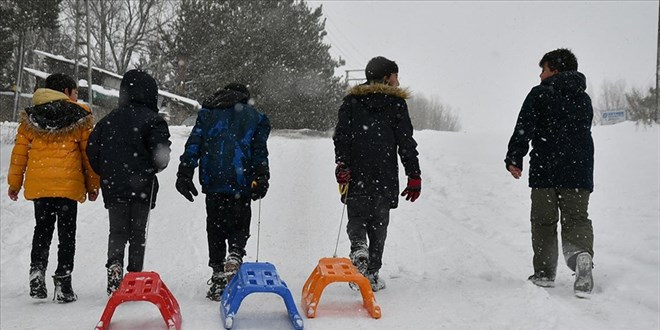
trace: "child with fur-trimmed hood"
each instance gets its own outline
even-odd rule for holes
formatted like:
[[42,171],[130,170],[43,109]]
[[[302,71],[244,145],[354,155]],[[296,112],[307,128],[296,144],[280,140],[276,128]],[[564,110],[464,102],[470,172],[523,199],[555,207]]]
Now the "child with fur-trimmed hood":
[[32,99],[33,106],[21,111],[15,142],[12,152],[8,176],[8,195],[11,200],[17,201],[19,192],[23,187],[25,199],[33,201],[36,221],[32,243],[30,270],[30,297],[37,299],[47,298],[47,288],[45,282],[45,273],[47,268],[51,241],[56,224],[58,235],[58,262],[54,277],[55,290],[54,300],[63,303],[77,301],[77,296],[71,286],[71,275],[74,265],[77,212],[77,203],[83,203],[87,198],[91,201],[96,200],[100,183],[98,175],[93,171],[86,154],[87,141],[93,126],[93,121],[90,108],[77,102],[77,84],[73,78],[59,72],[46,77],[45,88],[37,88]]
[[406,102],[410,95],[406,89],[399,88],[398,67],[395,62],[383,57],[374,57],[368,64],[365,71],[367,82],[351,88],[340,107],[334,135],[335,159],[337,165],[335,173],[342,192],[342,201],[347,204],[348,218],[347,231],[351,244],[350,257],[355,266],[370,280],[373,290],[377,291],[384,288],[385,284],[378,274],[382,264],[382,258],[389,220],[389,210],[398,206],[399,187],[397,154],[399,155],[408,179],[407,187],[400,195],[413,202],[419,197],[421,190],[421,174],[416,150],[417,144],[413,137],[413,129]]

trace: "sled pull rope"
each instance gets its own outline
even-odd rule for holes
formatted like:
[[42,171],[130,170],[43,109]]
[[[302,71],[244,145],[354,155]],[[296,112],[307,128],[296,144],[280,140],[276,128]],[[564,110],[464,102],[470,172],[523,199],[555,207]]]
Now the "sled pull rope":
[[149,224],[150,220],[151,210],[153,199],[153,192],[154,190],[156,177],[154,176],[152,180],[152,182],[149,201],[148,208],[147,218],[145,230],[145,237],[144,244],[145,252],[143,255],[143,260],[146,260],[146,246],[149,228]]
[[[335,248],[333,255],[333,259],[337,257],[337,252],[342,226],[344,214],[346,210],[346,202],[344,202],[343,205],[342,210],[339,227],[336,243]],[[347,184],[342,188],[340,184],[340,191],[341,195],[343,195],[347,196],[348,194],[348,189],[349,184]]]
[[256,259],[256,262],[260,261],[259,260],[260,233],[261,213],[261,200],[263,199],[259,199],[258,206],[258,220],[257,239]]

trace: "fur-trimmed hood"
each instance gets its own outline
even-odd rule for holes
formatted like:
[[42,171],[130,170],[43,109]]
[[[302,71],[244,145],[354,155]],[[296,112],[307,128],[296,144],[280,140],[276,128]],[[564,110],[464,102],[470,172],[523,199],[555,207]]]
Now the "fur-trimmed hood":
[[62,92],[47,88],[38,88],[34,93],[32,99],[32,104],[36,106],[37,105],[41,105],[43,104],[60,100],[70,100],[69,96],[68,96]]
[[40,88],[34,93],[32,101],[34,105],[21,111],[19,122],[24,123],[27,130],[37,133],[50,135],[54,136],[65,135],[72,131],[82,127],[93,125],[93,120],[90,112],[81,105],[70,100],[66,94],[53,90],[44,88]]
[[405,104],[406,99],[410,98],[410,92],[406,89],[379,83],[373,84],[364,84],[355,86],[348,90],[348,94],[347,98],[353,98],[356,100],[371,112],[378,112],[393,108],[400,108],[395,105]]
[[406,88],[402,88],[380,83],[376,83],[374,84],[365,84],[357,85],[353,87],[348,90],[348,94],[354,96],[362,96],[374,93],[380,93],[405,99],[409,99],[411,95],[410,91]]

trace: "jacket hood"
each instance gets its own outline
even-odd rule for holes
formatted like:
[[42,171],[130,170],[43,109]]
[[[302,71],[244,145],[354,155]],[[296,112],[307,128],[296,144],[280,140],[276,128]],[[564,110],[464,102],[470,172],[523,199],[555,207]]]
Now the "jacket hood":
[[410,99],[410,91],[406,88],[402,88],[379,83],[375,83],[373,84],[365,84],[357,85],[349,89],[348,92],[349,95],[358,96],[362,96],[374,93],[379,93],[397,97],[404,99]]
[[576,94],[581,93],[586,91],[586,79],[585,75],[577,71],[564,71],[556,74],[549,78],[548,78],[541,82],[541,85],[547,86],[559,90],[563,91],[568,94]]
[[54,90],[46,88],[39,88],[33,93],[32,102],[33,105],[39,105],[59,100],[70,100],[69,96],[59,91]]
[[154,78],[144,71],[140,70],[130,70],[124,74],[120,86],[118,107],[124,107],[132,105],[146,107],[155,112],[159,111],[157,106],[158,96],[158,87]]
[[239,103],[247,103],[246,100],[250,97],[246,94],[238,91],[227,89],[220,89],[210,96],[205,99],[202,103],[202,107],[208,109],[214,109],[218,108],[222,109],[235,107],[234,106]]
[[366,84],[357,85],[351,88],[348,91],[349,96],[356,97],[362,105],[370,111],[378,112],[391,106],[394,98],[398,98],[404,100],[410,98],[410,92],[406,89],[380,83]]
[[71,131],[82,126],[93,124],[91,113],[76,103],[68,101],[68,97],[67,100],[57,100],[42,104],[29,107],[22,111],[20,115],[20,122],[26,124],[27,129],[33,130],[36,132],[56,135],[61,134],[66,134]]

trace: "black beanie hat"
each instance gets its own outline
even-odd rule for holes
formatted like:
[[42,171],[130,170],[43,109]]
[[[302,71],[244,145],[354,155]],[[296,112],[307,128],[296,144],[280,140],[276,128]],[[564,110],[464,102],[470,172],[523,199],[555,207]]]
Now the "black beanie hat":
[[382,80],[384,76],[389,76],[394,73],[398,73],[398,67],[396,63],[382,56],[378,56],[371,59],[367,65],[365,71],[366,79],[369,81],[378,81]]
[[222,89],[235,91],[245,95],[245,98],[241,100],[242,103],[246,103],[248,102],[250,98],[250,94],[248,89],[245,85],[237,83],[231,83],[227,85]]

